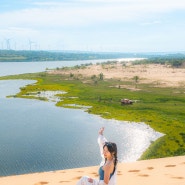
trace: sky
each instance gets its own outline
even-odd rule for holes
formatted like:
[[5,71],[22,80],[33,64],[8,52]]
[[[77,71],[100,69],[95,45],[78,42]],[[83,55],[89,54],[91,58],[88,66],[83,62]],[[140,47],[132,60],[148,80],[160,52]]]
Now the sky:
[[0,9],[0,49],[29,50],[67,50],[111,52],[178,52],[185,51],[185,0],[52,0],[1,0]]

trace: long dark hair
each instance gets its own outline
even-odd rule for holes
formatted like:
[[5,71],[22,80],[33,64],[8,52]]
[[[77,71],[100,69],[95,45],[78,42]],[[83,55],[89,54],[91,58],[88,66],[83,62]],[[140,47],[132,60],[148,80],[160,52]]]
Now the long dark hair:
[[[114,157],[114,166],[113,175],[114,173],[115,172],[118,161],[117,156],[117,145],[115,143],[109,142],[105,142],[104,147],[103,145],[103,149],[106,145],[108,149],[108,150]],[[108,159],[105,159],[105,163],[106,161]]]

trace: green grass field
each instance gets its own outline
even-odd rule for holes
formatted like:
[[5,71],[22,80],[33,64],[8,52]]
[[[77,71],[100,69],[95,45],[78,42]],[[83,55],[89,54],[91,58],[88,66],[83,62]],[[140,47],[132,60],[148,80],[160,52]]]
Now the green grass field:
[[[86,111],[92,114],[96,114],[108,119],[113,119],[140,122],[144,122],[149,125],[155,130],[165,134],[163,137],[152,143],[147,151],[142,155],[141,159],[147,159],[171,156],[185,155],[185,88],[164,88],[155,87],[151,84],[137,84],[138,91],[133,91],[122,88],[118,88],[119,85],[127,85],[136,86],[130,81],[123,82],[118,80],[95,80],[91,78],[87,79],[77,77],[73,75],[52,75],[45,72],[41,73],[17,75],[5,77],[1,77],[0,80],[5,79],[33,79],[38,80],[36,84],[31,85],[21,88],[21,91],[13,97],[32,98],[36,97],[26,96],[32,92],[47,90],[62,90],[68,92],[65,94],[59,95],[62,101],[59,102],[55,105],[59,106],[73,108],[78,108],[70,105],[70,104],[74,104],[88,106],[93,106]],[[120,100],[126,98],[137,101],[132,105],[121,105]]]

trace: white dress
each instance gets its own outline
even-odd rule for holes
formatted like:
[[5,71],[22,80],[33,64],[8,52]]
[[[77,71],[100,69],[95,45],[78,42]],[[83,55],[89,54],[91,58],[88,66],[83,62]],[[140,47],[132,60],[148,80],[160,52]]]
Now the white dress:
[[[84,176],[75,184],[78,185],[105,185],[103,180],[95,179],[94,178],[92,183],[90,182],[88,182],[88,178],[89,178],[88,176]],[[99,135],[98,138],[98,142],[100,149],[100,154],[102,158],[102,160],[100,164],[100,166],[103,166],[105,162],[105,159],[103,153],[103,147],[105,143],[106,141],[107,143],[107,139],[102,135]],[[116,177],[117,171],[116,169],[110,180],[109,181],[108,185],[116,185]]]

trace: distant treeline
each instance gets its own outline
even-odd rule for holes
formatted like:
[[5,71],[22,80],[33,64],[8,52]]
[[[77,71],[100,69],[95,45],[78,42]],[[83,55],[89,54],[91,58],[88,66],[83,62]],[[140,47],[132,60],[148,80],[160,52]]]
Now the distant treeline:
[[153,57],[151,57],[147,59],[133,61],[133,64],[152,64],[150,63],[157,64],[163,64],[170,65],[174,67],[185,67],[185,54],[171,54],[169,55],[164,55],[160,56],[160,55]]
[[142,57],[142,55],[141,54],[136,56],[131,53],[110,53],[106,52],[102,53],[98,52],[76,52],[70,51],[72,52],[58,51],[31,51],[23,50],[19,51],[13,50],[0,50],[0,62],[20,62],[25,61],[23,62],[36,61],[61,61],[68,60],[66,61],[73,60],[85,60],[104,59],[121,58],[138,57]]
[[145,64],[149,63],[164,64],[169,64],[175,67],[185,66],[185,53],[154,53],[130,53],[108,52],[86,52],[64,51],[37,51],[19,50],[21,51],[13,50],[0,50],[0,62],[21,62],[42,61],[60,61],[81,60],[87,60],[104,59],[108,59],[129,58],[145,58],[147,59],[139,60],[132,63],[137,64],[141,64],[141,63]]

